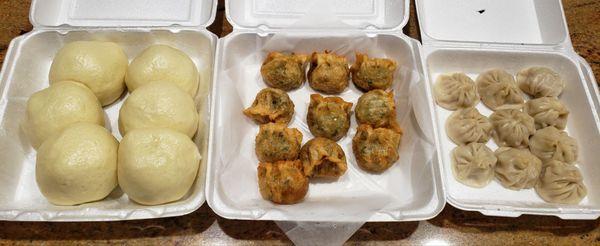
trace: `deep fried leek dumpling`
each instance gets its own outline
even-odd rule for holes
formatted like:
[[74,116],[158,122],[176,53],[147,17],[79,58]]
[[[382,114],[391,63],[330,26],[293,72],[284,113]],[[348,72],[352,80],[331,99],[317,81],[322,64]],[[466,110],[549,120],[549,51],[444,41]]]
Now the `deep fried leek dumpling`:
[[499,183],[506,188],[514,190],[527,189],[532,188],[537,183],[542,167],[542,161],[532,154],[526,149],[519,149],[507,147],[502,147],[495,151],[495,154],[498,160],[495,169],[495,176]]
[[364,91],[369,91],[375,89],[382,89],[384,90],[390,88],[393,82],[394,74],[397,67],[397,63],[394,60],[382,58],[369,58],[367,54],[356,53],[356,61],[350,68],[353,83],[359,88]]
[[326,51],[323,53],[313,53],[311,57],[311,63],[308,75],[309,84],[314,90],[328,94],[338,94],[344,91],[344,90],[348,85],[349,75],[349,71],[347,59],[345,57]]
[[335,142],[326,138],[318,137],[309,141],[301,148],[300,155],[300,160],[302,161],[304,174],[308,177],[313,177],[336,178],[341,176],[347,171],[347,166],[345,154],[342,148]]
[[561,101],[556,98],[552,97],[544,97],[540,98],[534,99],[528,101],[525,106],[524,111],[532,117],[534,118],[536,129],[541,129],[549,126],[553,126],[559,129],[564,130],[566,126],[568,116],[570,112],[564,105]]
[[258,93],[251,107],[248,108],[243,111],[244,114],[259,124],[276,123],[288,124],[292,119],[294,112],[294,103],[283,90],[271,88],[265,88]]
[[496,110],[502,108],[520,108],[524,102],[523,96],[515,81],[513,75],[503,70],[495,69],[484,72],[476,78],[477,89],[483,103],[492,110]]
[[309,181],[302,171],[302,165],[300,160],[294,160],[292,161],[260,162],[257,171],[258,180],[260,195],[265,199],[280,204],[292,204],[300,202],[305,196],[308,190]]
[[286,91],[288,91],[299,88],[303,84],[306,79],[305,72],[308,61],[308,56],[304,55],[291,53],[292,54],[285,54],[278,52],[270,52],[267,56],[261,67],[261,74],[264,81],[268,86]]
[[376,128],[384,127],[389,128],[397,128],[395,105],[393,92],[387,92],[376,89],[363,94],[358,100],[355,110],[355,114],[358,124],[368,124]]
[[490,120],[494,128],[493,137],[498,146],[521,148],[527,148],[529,144],[529,137],[535,133],[536,131],[533,118],[517,109],[503,109],[495,111],[490,117]]
[[352,142],[352,146],[354,154],[359,166],[366,171],[379,173],[385,171],[397,161],[399,157],[398,150],[402,134],[401,131],[385,128],[374,128],[367,124],[360,124],[355,135]]
[[563,204],[578,204],[587,194],[587,189],[583,182],[583,177],[580,171],[576,166],[562,162],[553,160],[546,163],[542,171],[538,182],[535,187],[535,190],[540,197],[547,202]]
[[463,73],[455,73],[451,74],[439,75],[433,88],[433,94],[437,104],[446,109],[451,110],[455,110],[461,108],[474,107],[479,101],[479,96],[476,89],[476,86],[472,79]]
[[489,119],[483,115],[474,107],[459,109],[450,115],[446,122],[446,131],[449,138],[455,143],[459,145],[463,145],[475,142],[482,143],[486,143],[491,137],[493,127]]
[[532,68],[523,69],[517,73],[517,82],[521,90],[535,98],[546,97],[558,97],[562,92],[566,85],[565,82],[558,73],[546,67],[530,67]]
[[298,130],[294,128],[287,128],[285,124],[268,123],[260,126],[259,132],[255,139],[255,152],[260,162],[273,162],[281,160],[292,160],[297,159],[301,147],[302,139],[302,133]]
[[316,137],[324,137],[336,141],[345,136],[350,126],[350,122],[352,103],[347,102],[339,97],[323,97],[318,94],[313,94],[312,93],[307,115],[307,123],[312,134]]
[[456,147],[452,152],[451,160],[452,166],[452,172],[456,180],[465,185],[478,188],[485,187],[494,177],[494,169],[496,165],[497,159],[492,151],[484,143],[469,143],[471,144]]
[[576,161],[578,157],[578,148],[577,141],[573,138],[569,136],[566,132],[559,130],[551,126],[543,129],[539,130],[531,137],[529,146],[532,153],[545,162],[552,160],[555,160],[568,163],[572,163]]

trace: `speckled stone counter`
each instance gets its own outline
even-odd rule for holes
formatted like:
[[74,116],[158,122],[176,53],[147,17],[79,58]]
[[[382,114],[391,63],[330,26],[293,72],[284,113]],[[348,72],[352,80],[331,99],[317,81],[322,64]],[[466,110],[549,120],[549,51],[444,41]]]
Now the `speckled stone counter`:
[[[180,244],[204,244],[283,245],[291,243],[279,228],[272,221],[240,221],[224,219],[216,215],[205,203],[199,210],[188,215],[174,218],[118,222],[80,223],[46,223],[0,222],[0,245],[40,244],[55,245],[96,243],[101,244],[165,245]],[[347,244],[384,244],[388,245],[419,244],[437,245],[444,244],[512,245],[535,244],[585,245],[600,245],[600,220],[590,221],[565,221],[554,217],[534,216],[523,216],[516,218],[487,217],[475,212],[465,212],[447,205],[440,215],[428,221],[396,223],[367,223],[351,237]],[[590,63],[597,78],[600,78],[600,0],[563,0],[572,41],[576,51]],[[0,59],[3,59],[10,40],[15,37],[32,30],[28,20],[29,1],[19,0],[1,0],[0,5]],[[209,29],[221,37],[232,31],[224,16],[224,10],[221,3],[215,22]],[[419,30],[413,6],[410,20],[404,31],[411,36],[419,39]]]

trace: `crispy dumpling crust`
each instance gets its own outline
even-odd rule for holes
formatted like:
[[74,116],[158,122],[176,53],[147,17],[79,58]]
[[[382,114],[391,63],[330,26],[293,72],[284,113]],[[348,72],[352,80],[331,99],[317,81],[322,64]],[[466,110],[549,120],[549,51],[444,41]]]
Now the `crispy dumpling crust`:
[[302,164],[298,159],[293,161],[261,162],[257,169],[257,173],[260,193],[263,198],[279,204],[292,204],[300,202],[304,198],[308,191],[309,181],[302,171]]
[[382,58],[369,58],[367,54],[356,53],[356,61],[350,68],[353,83],[360,89],[364,91],[369,91],[375,89],[382,89],[384,90],[390,88],[393,82],[394,74],[398,64],[393,60]]
[[244,114],[259,124],[274,123],[279,123],[288,124],[292,119],[294,112],[294,103],[283,90],[271,88],[265,88],[258,93],[251,107],[248,108],[243,111]]
[[300,54],[285,54],[278,52],[270,52],[267,56],[261,67],[261,74],[264,81],[268,86],[286,91],[288,91],[299,88],[303,84],[306,79],[305,73],[308,62],[308,56]]
[[259,132],[255,139],[255,152],[260,162],[273,162],[283,160],[292,160],[297,159],[301,147],[302,139],[302,133],[298,130],[294,128],[286,128],[286,125],[282,124],[268,123],[260,126]]
[[366,171],[378,173],[385,171],[395,163],[399,158],[398,150],[403,132],[385,128],[374,128],[366,123],[358,126],[357,132],[352,142],[353,151],[359,166]]
[[309,84],[314,90],[328,94],[338,94],[344,91],[349,83],[349,76],[350,72],[348,66],[348,62],[346,58],[330,52],[326,51],[323,53],[318,53],[314,52],[311,57],[311,62],[308,77]]
[[386,92],[382,90],[371,90],[361,96],[358,100],[355,110],[355,114],[358,124],[368,124],[376,128],[384,127],[393,129],[399,131],[401,131],[396,120],[396,115],[394,97],[393,92]]
[[451,74],[439,75],[433,88],[434,97],[438,105],[449,110],[455,110],[461,108],[466,108],[475,106],[479,101],[479,95],[475,84],[472,79],[463,73],[455,73]]
[[318,94],[312,94],[310,98],[310,102],[307,115],[307,123],[312,134],[316,137],[324,137],[336,141],[345,136],[350,126],[351,110],[353,104],[345,101],[339,97],[323,97]]
[[309,141],[301,148],[300,155],[300,160],[302,161],[304,174],[308,177],[313,177],[336,178],[341,176],[347,171],[347,166],[345,154],[342,148],[335,142],[326,138],[318,137]]

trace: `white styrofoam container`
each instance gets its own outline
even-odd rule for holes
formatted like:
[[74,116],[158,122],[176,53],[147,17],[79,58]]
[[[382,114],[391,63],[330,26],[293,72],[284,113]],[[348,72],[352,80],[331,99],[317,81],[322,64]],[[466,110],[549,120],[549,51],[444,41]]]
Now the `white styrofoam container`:
[[[0,174],[0,220],[41,221],[97,221],[142,219],[183,215],[199,208],[205,200],[204,189],[210,112],[209,101],[211,91],[214,54],[218,38],[205,28],[214,20],[217,1],[201,0],[134,0],[124,1],[112,0],[98,1],[76,0],[32,0],[30,20],[34,27],[33,31],[14,39],[9,46],[0,77]],[[39,191],[35,181],[35,152],[20,129],[25,113],[26,102],[31,94],[48,86],[48,72],[55,53],[66,43],[79,40],[102,40],[115,42],[122,47],[130,60],[151,44],[167,44],[182,50],[192,58],[200,71],[201,83],[199,94],[195,99],[201,115],[200,130],[194,140],[198,145],[203,156],[198,177],[190,191],[184,198],[176,202],[157,206],[145,206],[129,201],[120,189],[116,189],[105,200],[76,206],[55,206],[46,201]],[[104,108],[109,122],[109,128],[117,138],[121,138],[118,129],[118,111],[125,96],[117,102]]]
[[[427,87],[429,103],[432,108],[432,127],[435,132],[435,139],[447,202],[460,209],[478,211],[486,215],[516,217],[524,214],[553,215],[565,219],[597,219],[600,215],[600,169],[596,162],[600,159],[597,147],[600,142],[599,100],[598,87],[588,63],[574,52],[571,42],[560,0],[506,0],[502,1],[486,0],[471,1],[457,0],[417,0],[417,10],[421,28],[423,48],[423,64],[428,83]],[[493,68],[502,68],[513,74],[529,66],[547,66],[558,72],[568,84],[559,99],[571,110],[566,131],[579,142],[579,156],[578,165],[584,177],[584,182],[588,189],[588,196],[578,205],[560,205],[547,203],[537,196],[533,189],[518,191],[505,189],[495,181],[480,189],[465,186],[455,180],[451,171],[450,153],[455,146],[446,135],[444,124],[451,112],[440,107],[435,103],[431,94],[431,87],[440,74],[452,72],[464,72],[473,79],[480,73]],[[491,111],[481,104],[477,108],[485,115],[490,115]],[[491,139],[488,145],[493,151],[497,147]]]
[[[226,0],[227,18],[234,28],[233,32],[220,40],[217,49],[212,109],[209,163],[207,174],[207,202],[216,213],[225,218],[255,220],[324,221],[408,221],[429,219],[438,214],[445,204],[439,167],[431,158],[435,156],[432,145],[430,153],[421,153],[415,147],[422,143],[410,142],[418,135],[433,145],[433,133],[426,129],[417,129],[420,121],[430,122],[429,106],[425,100],[417,100],[427,113],[420,110],[413,110],[407,99],[413,89],[424,94],[424,83],[419,42],[402,34],[401,29],[407,22],[409,13],[409,1],[399,0],[290,0],[286,1],[268,0]],[[258,190],[256,171],[258,161],[254,153],[254,138],[258,131],[258,126],[242,114],[242,110],[250,105],[259,90],[266,87],[260,76],[260,66],[269,51],[299,52],[307,54],[328,49],[346,56],[350,64],[354,62],[354,50],[381,57],[390,57],[398,62],[402,75],[413,75],[409,79],[397,74],[394,86],[399,114],[405,116],[400,119],[405,131],[400,149],[401,161],[381,175],[369,174],[358,168],[351,149],[351,139],[355,135],[357,123],[352,115],[352,125],[346,137],[339,141],[346,154],[349,170],[337,182],[311,181],[308,195],[303,202],[293,205],[276,205],[263,199]],[[288,93],[295,104],[295,116],[290,125],[304,133],[303,144],[313,137],[306,125],[306,114],[310,94],[315,93],[306,82],[303,87]],[[350,83],[349,88],[339,96],[355,104],[361,93]],[[427,156],[418,160],[415,156]]]

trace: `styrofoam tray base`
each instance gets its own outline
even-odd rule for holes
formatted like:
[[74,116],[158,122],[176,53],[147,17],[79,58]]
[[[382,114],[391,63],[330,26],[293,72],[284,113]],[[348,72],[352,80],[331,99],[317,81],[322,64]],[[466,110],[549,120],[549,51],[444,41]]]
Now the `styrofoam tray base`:
[[[217,37],[207,31],[163,29],[144,30],[136,29],[96,29],[94,30],[76,30],[36,31],[15,39],[6,58],[0,85],[0,170],[0,220],[51,221],[89,221],[139,219],[174,216],[189,213],[201,206],[204,201],[204,176],[206,167],[207,155],[210,87],[212,83],[212,66]],[[147,47],[153,44],[167,44],[182,50],[192,58],[197,66],[201,76],[201,87],[196,100],[201,115],[200,130],[194,140],[198,145],[203,157],[198,177],[188,195],[176,202],[157,206],[143,206],[130,201],[118,188],[107,198],[101,201],[75,206],[55,206],[46,201],[38,189],[35,180],[35,161],[36,153],[25,136],[20,126],[24,119],[27,99],[35,92],[48,87],[48,72],[55,53],[66,43],[79,40],[102,40],[116,42],[123,48],[130,60]],[[119,101],[105,108],[109,129],[120,141],[121,137],[118,130],[118,112],[126,94]]]

